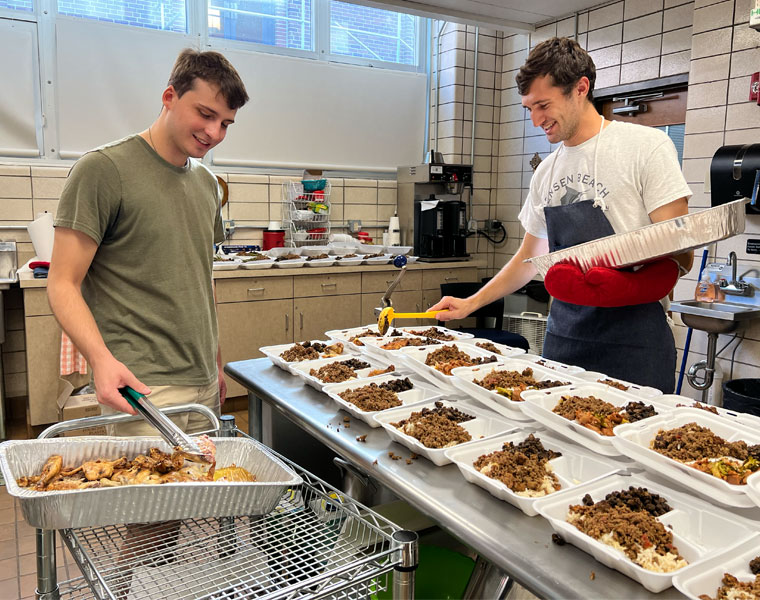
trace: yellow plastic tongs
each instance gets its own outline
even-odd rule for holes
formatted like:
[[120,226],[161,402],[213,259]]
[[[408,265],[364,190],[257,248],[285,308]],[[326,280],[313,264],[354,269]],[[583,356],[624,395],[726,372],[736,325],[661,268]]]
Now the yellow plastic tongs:
[[406,313],[395,312],[392,306],[383,308],[378,319],[378,329],[381,334],[385,335],[390,327],[393,320],[396,319],[416,318],[427,319],[436,319],[436,315],[442,312],[447,312],[447,310],[441,310],[424,312]]
[[135,410],[151,425],[155,428],[172,448],[180,447],[188,460],[199,462],[207,462],[204,453],[196,441],[185,433],[168,417],[159,411],[156,407],[145,395],[141,394],[129,386],[118,389],[120,393]]

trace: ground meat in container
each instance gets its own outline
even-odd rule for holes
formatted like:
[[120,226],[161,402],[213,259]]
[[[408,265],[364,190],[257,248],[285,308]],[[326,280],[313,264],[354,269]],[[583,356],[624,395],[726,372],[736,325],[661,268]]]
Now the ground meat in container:
[[601,383],[622,391],[628,391],[629,387],[617,381],[607,378],[605,379],[600,379],[596,382]]
[[679,555],[678,549],[673,545],[673,533],[646,510],[633,510],[626,504],[611,503],[603,500],[590,505],[585,504],[570,506],[567,515],[567,521],[585,534],[624,553],[630,560],[647,570],[660,573],[672,572],[688,565],[687,561]]
[[748,447],[745,441],[728,442],[708,429],[694,422],[669,430],[659,430],[651,444],[652,449],[664,455],[679,461],[689,461],[704,458],[716,458],[727,456],[745,460],[749,455]]
[[400,406],[402,402],[396,393],[392,391],[379,386],[372,382],[371,384],[357,388],[346,390],[338,394],[343,400],[355,405],[361,410],[367,412],[373,412],[395,407]]
[[291,260],[300,259],[301,257],[300,255],[296,254],[288,254],[275,258],[275,262],[279,262],[287,260]]
[[336,383],[346,381],[357,377],[356,373],[353,368],[341,362],[337,362],[321,366],[319,369],[310,369],[310,375],[325,383]]
[[419,337],[411,338],[407,337],[405,338],[400,338],[387,343],[381,346],[382,349],[391,350],[396,350],[404,347],[434,345],[442,344],[441,342],[432,338],[417,338]]
[[721,584],[717,591],[714,599],[705,593],[699,596],[699,600],[754,600],[760,598],[760,575],[756,575],[754,580],[746,581],[742,581],[730,573],[724,573]]
[[463,442],[470,441],[472,436],[458,424],[476,418],[452,407],[444,406],[441,401],[436,401],[434,409],[424,408],[418,412],[413,412],[407,419],[390,424],[418,440],[426,447],[435,449],[451,447]]
[[487,357],[472,357],[454,345],[446,345],[441,348],[429,353],[425,360],[425,364],[432,367],[446,375],[451,375],[451,371],[455,368],[461,366],[470,366],[495,362],[498,360],[495,356]]
[[[367,329],[351,337],[348,341],[358,346],[364,346],[363,342],[361,342],[360,338],[365,337],[385,337],[379,331],[375,331]],[[392,329],[389,333],[385,334],[388,336],[393,337],[403,336],[402,332],[396,329]]]
[[430,327],[430,328],[422,330],[410,330],[409,333],[419,336],[423,337],[427,337],[444,341],[451,341],[455,339],[455,336],[441,331],[434,327]]
[[414,388],[412,383],[407,376],[403,379],[399,378],[392,380],[380,383],[379,387],[393,392],[400,393]]
[[306,260],[308,261],[319,260],[329,258],[329,254],[324,253],[316,255],[307,257]]
[[509,371],[493,370],[482,379],[472,382],[491,391],[493,391],[514,401],[522,401],[521,393],[528,389],[545,389],[567,385],[570,385],[566,382],[547,380],[541,381],[534,378],[534,372],[532,368],[528,367],[521,372],[515,371]]
[[313,360],[321,357],[325,358],[339,355],[343,353],[343,344],[339,342],[329,345],[319,342],[315,342],[305,341],[307,342],[297,343],[287,350],[280,354],[280,357],[287,362],[298,362],[306,360]]
[[637,401],[629,402],[624,409],[593,396],[584,397],[576,396],[563,396],[552,411],[569,420],[575,421],[591,430],[608,437],[614,435],[613,428],[617,425],[628,422],[634,422],[658,414],[652,406]]
[[684,404],[677,404],[676,407],[691,407],[696,408],[710,412],[717,415],[719,414],[716,407],[714,406],[702,404],[696,401],[692,405]]
[[[617,491],[612,492],[606,495],[604,500],[612,506],[624,506],[635,512],[645,510],[655,517],[663,515],[672,510],[670,506],[662,496],[649,492],[647,488],[630,486],[627,490]],[[588,493],[582,498],[582,504],[589,506],[593,505],[594,501]]]
[[474,345],[487,351],[496,353],[501,355],[503,353],[491,342],[478,342]]
[[516,445],[512,442],[503,443],[502,449],[480,457],[472,464],[478,471],[487,476],[502,482],[511,490],[518,495],[528,497],[542,497],[560,489],[561,485],[548,461],[561,455],[561,453],[546,449],[532,433],[526,439]]

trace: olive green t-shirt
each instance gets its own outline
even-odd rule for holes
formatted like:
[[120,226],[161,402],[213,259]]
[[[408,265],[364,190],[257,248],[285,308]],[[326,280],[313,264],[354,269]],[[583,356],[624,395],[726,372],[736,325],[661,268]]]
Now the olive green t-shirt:
[[224,239],[217,179],[205,166],[191,157],[183,168],[164,161],[140,136],[134,135],[86,153],[72,168],[60,199],[54,225],[83,232],[99,244],[82,286],[82,292],[109,350],[146,385],[205,385],[216,378],[217,325],[212,284],[213,244]]

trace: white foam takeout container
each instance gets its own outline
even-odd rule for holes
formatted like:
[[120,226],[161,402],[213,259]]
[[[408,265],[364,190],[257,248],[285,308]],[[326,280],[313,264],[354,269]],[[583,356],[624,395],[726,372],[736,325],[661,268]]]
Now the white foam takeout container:
[[319,391],[323,391],[324,386],[336,383],[346,383],[344,382],[324,382],[315,376],[310,374],[312,369],[316,371],[323,366],[352,359],[363,361],[370,364],[370,368],[354,369],[356,377],[347,381],[356,381],[360,379],[368,379],[370,371],[387,368],[386,366],[368,356],[348,355],[350,356],[339,356],[296,363],[293,363],[290,367],[291,372],[303,379],[305,383]]
[[526,351],[523,349],[509,346],[497,343],[485,338],[480,338],[473,337],[469,338],[462,338],[459,342],[476,345],[480,343],[487,343],[491,344],[498,349],[501,356],[507,358],[525,355]]
[[327,258],[308,260],[308,258],[305,262],[305,266],[316,267],[323,267],[332,266],[336,261],[335,257],[329,257]]
[[458,367],[452,370],[452,382],[455,387],[487,407],[507,417],[522,421],[532,420],[532,417],[523,412],[521,406],[525,402],[512,400],[493,391],[476,384],[474,380],[481,380],[494,370],[503,371],[517,371],[521,372],[527,368],[532,368],[535,378],[541,381],[549,380],[566,382],[568,385],[550,389],[566,389],[570,386],[581,382],[576,377],[563,374],[537,364],[520,360],[520,356],[504,359],[497,363],[492,363],[467,367]]
[[749,567],[749,562],[760,555],[760,535],[755,534],[743,541],[711,557],[709,564],[698,564],[681,569],[673,579],[673,585],[690,600],[700,600],[700,596],[704,594],[712,598],[716,596],[717,591],[722,585],[722,579],[725,573],[730,573],[743,582],[754,581],[756,576],[752,573]]
[[[661,391],[653,387],[643,386],[616,378],[610,377],[603,373],[590,371],[585,371],[577,375],[582,379],[599,384],[599,380],[608,379],[627,387],[626,392],[640,397],[646,399],[656,398],[662,395]],[[607,386],[616,389],[612,386]]]
[[[407,418],[414,412],[418,412],[425,408],[435,408],[435,401],[390,409],[374,416],[375,420],[384,428],[393,441],[400,443],[419,455],[426,457],[437,466],[441,466],[451,463],[451,459],[446,455],[447,448],[428,448],[415,438],[406,434],[391,424]],[[519,425],[489,411],[483,410],[448,400],[443,400],[444,406],[454,407],[476,418],[459,424],[470,433],[473,440],[456,445],[456,447],[464,447],[476,441],[505,433],[516,429]]]
[[307,262],[305,257],[300,257],[297,259],[293,259],[278,261],[275,262],[275,267],[283,269],[298,268],[304,266]]
[[[582,445],[592,451],[607,456],[619,456],[625,454],[612,444],[615,436],[604,436],[574,421],[565,418],[552,411],[564,395],[585,397],[592,396],[622,408],[630,402],[640,402],[654,406],[657,415],[638,422],[647,423],[657,416],[670,413],[672,409],[666,405],[657,403],[655,400],[643,399],[627,392],[621,391],[604,384],[596,383],[579,383],[569,387],[527,391],[522,394],[524,402],[519,404],[523,412],[546,427],[573,441]],[[617,428],[613,431],[617,435]]]
[[554,436],[545,429],[532,430],[526,429],[521,431],[505,434],[469,444],[448,449],[445,454],[459,469],[466,480],[484,489],[494,496],[515,506],[528,516],[538,515],[534,505],[541,498],[523,496],[513,491],[503,482],[483,474],[472,465],[480,456],[502,450],[503,445],[508,442],[518,444],[525,440],[531,432],[538,438],[546,449],[561,452],[561,456],[548,461],[559,481],[561,489],[551,495],[617,471],[619,467],[610,461],[599,460],[576,445]]
[[[325,335],[331,339],[342,342],[358,352],[364,352],[364,347],[363,342],[364,338],[362,338],[362,345],[357,345],[353,342],[349,342],[350,339],[368,330],[374,332],[378,332],[378,327],[376,322],[365,326],[343,329],[338,329],[326,331]],[[390,341],[397,337],[407,337],[402,331],[402,336],[395,336],[387,335],[382,338]],[[370,339],[381,339],[376,336],[364,336]],[[396,328],[389,328],[388,334],[395,330],[401,331]]]
[[356,266],[361,265],[364,261],[363,255],[358,255],[354,257],[345,258],[340,255],[340,260],[335,259],[335,265],[340,266]]
[[[729,419],[733,423],[738,423],[742,425],[760,429],[760,417],[755,415],[736,411],[717,406],[709,405],[716,410],[719,416]],[[693,408],[695,402],[703,403],[690,397],[676,394],[664,394],[657,398],[658,402],[667,404],[675,409],[686,408]]]
[[650,444],[660,430],[670,430],[693,422],[700,426],[709,428],[712,432],[728,441],[742,440],[751,445],[760,443],[760,433],[748,427],[731,422],[724,418],[696,408],[676,408],[669,413],[634,423],[623,424],[615,428],[615,435],[612,441],[615,448],[622,454],[634,459],[646,469],[669,479],[703,497],[733,507],[750,507],[755,505],[748,494],[749,480],[747,485],[734,485],[652,450]]
[[443,334],[450,335],[453,339],[448,341],[456,342],[474,338],[473,334],[467,332],[463,332],[445,327],[436,325],[425,325],[421,326],[408,326],[397,328],[413,336],[424,337],[421,333],[414,333],[419,332],[432,328]]
[[584,379],[581,375],[585,370],[581,367],[575,366],[551,360],[535,354],[525,353],[515,357],[520,360],[537,364],[540,366],[556,371],[558,373],[565,373],[569,375],[573,375],[581,379]]
[[218,271],[231,270],[235,270],[241,266],[241,262],[237,259],[231,259],[233,260],[213,261],[213,270]]
[[[295,374],[292,367],[304,361],[293,361],[289,362],[284,360],[280,355],[281,354],[295,345],[295,343],[289,343],[262,347],[258,350],[269,358],[273,364],[291,373]],[[355,356],[344,344],[343,354],[339,355],[348,358]],[[331,340],[309,340],[313,343],[321,343],[332,346],[335,342]]]
[[409,378],[414,387],[411,389],[397,394],[403,405],[384,411],[363,411],[357,406],[341,398],[339,394],[347,390],[362,387],[373,383],[377,384],[405,377],[405,376],[388,374],[369,379],[353,380],[346,382],[326,385],[322,390],[338,404],[340,408],[374,428],[380,427],[380,423],[374,419],[374,416],[398,408],[429,402],[440,397],[440,392],[414,377]]
[[642,475],[617,473],[551,495],[535,501],[535,508],[565,540],[593,556],[596,560],[642,584],[649,591],[657,593],[671,587],[674,576],[688,568],[668,573],[659,573],[648,570],[636,564],[623,553],[585,534],[566,521],[569,506],[582,504],[582,498],[588,493],[596,503],[601,500],[610,492],[627,490],[629,486],[643,487],[665,499],[672,509],[656,519],[673,532],[673,541],[680,554],[695,569],[712,564],[715,556],[735,544],[737,540],[746,539],[756,531],[756,525],[750,521],[683,493],[677,492]]
[[[406,347],[395,350],[388,350],[381,347],[397,338],[387,336],[383,338],[366,337],[362,339],[364,346],[360,347],[361,352],[374,356],[387,364],[393,363],[408,366],[408,359],[402,352]],[[441,343],[428,346],[415,346],[415,348],[440,348],[445,343]],[[419,337],[417,336],[411,336],[405,333],[405,337]]]
[[265,269],[273,267],[275,263],[274,259],[269,259],[263,260],[252,260],[246,261],[243,259],[241,259],[240,268],[250,270],[254,270]]
[[447,375],[431,366],[424,364],[430,353],[447,346],[456,345],[459,350],[464,352],[472,358],[486,358],[496,356],[497,362],[487,364],[492,365],[502,363],[505,359],[499,355],[482,349],[474,345],[455,342],[446,342],[440,345],[432,346],[408,347],[402,349],[401,353],[406,359],[406,365],[432,383],[444,390],[451,392],[458,391],[453,382],[453,375]]

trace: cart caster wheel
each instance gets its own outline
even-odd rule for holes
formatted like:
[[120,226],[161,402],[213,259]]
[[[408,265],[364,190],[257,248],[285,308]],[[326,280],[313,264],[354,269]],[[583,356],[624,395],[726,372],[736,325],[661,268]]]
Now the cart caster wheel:
[[397,255],[399,256],[394,257],[393,263],[395,267],[400,268],[401,268],[407,264],[407,260],[406,256],[402,255]]

